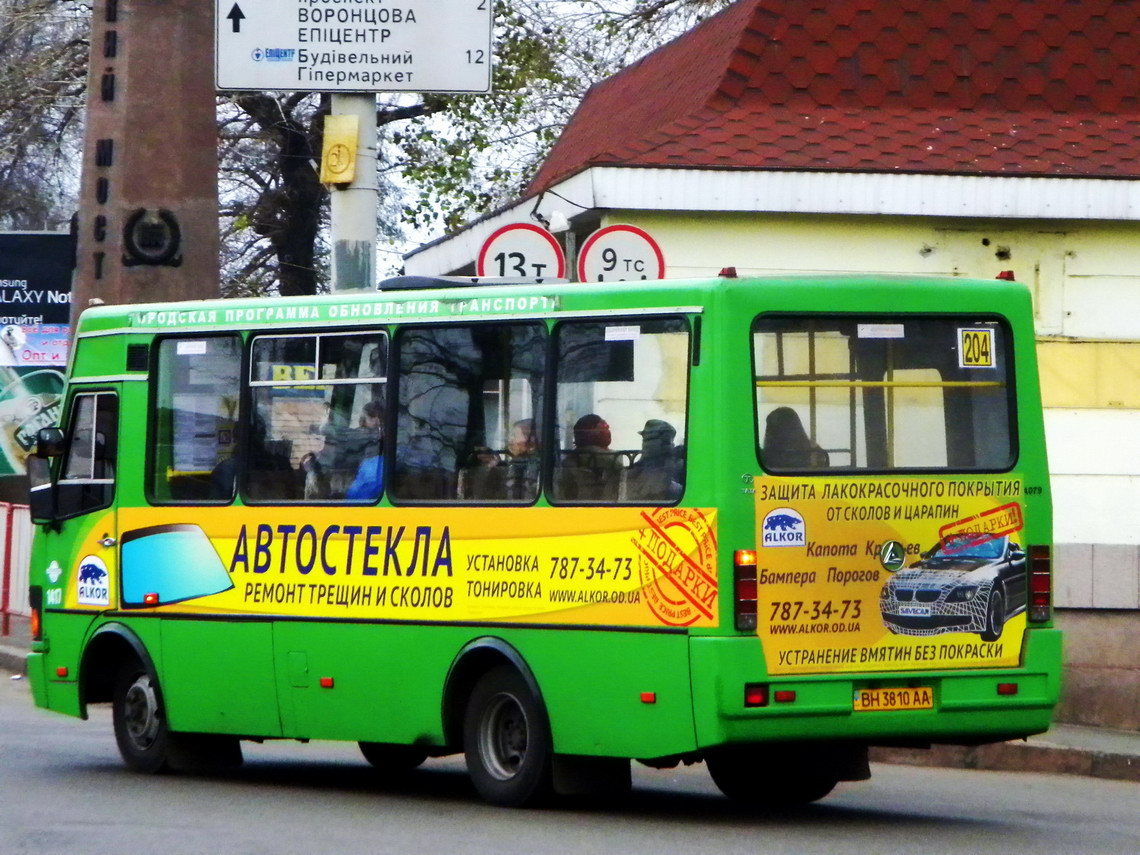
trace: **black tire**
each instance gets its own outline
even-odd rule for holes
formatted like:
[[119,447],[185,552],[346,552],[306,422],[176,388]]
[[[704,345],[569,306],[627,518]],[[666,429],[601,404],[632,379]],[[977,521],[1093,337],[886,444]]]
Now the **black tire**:
[[119,750],[125,765],[133,771],[146,774],[154,774],[170,770],[170,737],[157,678],[137,660],[122,667],[117,675],[112,702],[112,716],[115,735]]
[[993,642],[999,639],[1003,631],[1006,618],[1004,593],[1001,589],[995,587],[991,592],[987,606],[985,626],[980,635],[982,641]]
[[809,764],[795,761],[788,757],[773,757],[762,750],[743,746],[731,746],[708,752],[706,762],[711,777],[716,785],[726,797],[739,804],[762,809],[798,807],[817,801],[828,795],[838,783],[838,776],[825,768],[804,768]]
[[427,752],[419,747],[411,745],[370,742],[358,742],[362,754],[369,764],[386,774],[396,775],[407,772],[421,765],[427,759]]
[[470,695],[464,719],[464,745],[467,768],[476,790],[482,798],[493,804],[511,807],[533,806],[548,798],[552,791],[552,745],[547,715],[541,702],[514,667],[503,665],[490,670],[479,679]]

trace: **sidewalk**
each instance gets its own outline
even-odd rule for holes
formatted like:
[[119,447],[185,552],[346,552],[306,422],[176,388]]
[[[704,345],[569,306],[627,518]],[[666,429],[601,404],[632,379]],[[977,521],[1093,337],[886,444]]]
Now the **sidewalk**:
[[[905,765],[1082,775],[1091,777],[1140,782],[1140,733],[1070,725],[1058,724],[1046,733],[1023,740],[976,747],[936,746],[928,750],[885,748],[872,748],[871,761]],[[30,635],[27,620],[13,616],[10,637],[0,636],[0,670],[24,674],[24,658],[30,646]]]
[[30,649],[31,638],[29,622],[27,618],[13,615],[9,617],[10,634],[6,636],[0,635],[0,670],[23,674],[25,670],[24,658]]
[[926,750],[887,748],[874,748],[871,752],[871,761],[905,765],[1080,775],[1099,778],[1140,782],[1140,733],[1056,723],[1048,732],[1027,739],[974,747],[938,745]]

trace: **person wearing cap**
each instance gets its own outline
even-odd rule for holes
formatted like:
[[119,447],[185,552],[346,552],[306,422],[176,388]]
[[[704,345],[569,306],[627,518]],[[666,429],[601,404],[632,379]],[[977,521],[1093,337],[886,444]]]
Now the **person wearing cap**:
[[616,499],[622,468],[621,458],[609,449],[612,438],[609,424],[599,415],[591,413],[578,418],[573,427],[574,449],[565,456],[560,467],[557,493],[560,500],[604,501]]
[[632,501],[673,502],[680,498],[683,488],[678,477],[678,463],[675,445],[676,430],[669,422],[659,419],[649,419],[639,433],[642,438],[642,451],[637,461],[630,468],[623,480],[623,498]]
[[637,433],[642,436],[642,460],[664,456],[672,456],[674,449],[674,439],[677,432],[669,422],[658,419],[649,419],[645,424],[643,429]]
[[575,450],[584,453],[608,452],[612,438],[609,424],[599,415],[591,413],[581,417],[574,425],[573,432]]

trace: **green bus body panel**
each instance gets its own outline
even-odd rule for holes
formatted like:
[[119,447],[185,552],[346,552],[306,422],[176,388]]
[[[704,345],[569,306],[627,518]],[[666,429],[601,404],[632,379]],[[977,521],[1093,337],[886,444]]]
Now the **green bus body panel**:
[[[455,629],[427,630],[421,627],[295,621],[274,624],[274,640],[277,651],[277,678],[282,705],[283,728],[286,736],[443,745],[441,706],[444,679],[461,639]],[[331,688],[320,687],[321,677],[334,680]]]
[[266,622],[175,620],[152,621],[161,625],[163,657],[160,676],[171,728],[182,731],[281,736],[274,674],[272,626]]
[[[762,681],[763,665],[756,645],[746,638],[692,638],[692,666],[698,744],[703,748],[735,742],[817,739],[855,739],[873,742],[909,738],[942,741],[989,735],[1002,738],[1046,731],[1060,692],[1061,633],[1055,630],[1034,629],[1027,632],[1022,667],[1014,669],[877,673],[821,678],[791,676],[770,681],[770,696],[777,690],[794,690],[795,701],[786,705],[774,703],[758,708],[744,708],[744,684]],[[856,688],[881,687],[927,686],[934,690],[934,708],[930,710],[854,713],[851,699]],[[998,696],[997,683],[1017,682],[1019,691],[1015,696]],[[713,680],[699,680],[701,674],[715,675]]]
[[[683,635],[576,630],[552,635],[553,630],[399,625],[341,624],[297,621],[275,623],[274,641],[278,654],[278,681],[286,736],[412,743],[437,746],[445,744],[441,704],[446,680],[457,653],[471,641],[493,637],[514,649],[533,672],[549,711],[556,752],[649,758],[693,748],[692,707],[689,695],[687,641]],[[655,692],[656,703],[642,703],[641,692]],[[321,677],[332,678],[332,688],[320,688]],[[599,727],[581,727],[582,721],[597,722]]]
[[[49,697],[45,657],[44,653],[37,651],[27,654],[25,665],[33,702],[37,707],[57,710],[63,712],[59,705],[52,703]],[[70,715],[77,716],[81,713],[77,709],[65,711]]]
[[[1018,667],[770,676],[760,638],[733,629],[733,551],[757,547],[756,499],[746,484],[766,480],[757,460],[750,335],[752,320],[761,313],[969,314],[1006,317],[1013,332],[1014,379],[1019,405],[1017,466],[1005,476],[1035,489],[1022,497],[1026,544],[1052,544],[1051,506],[1029,292],[1018,283],[873,276],[672,281],[650,284],[504,286],[263,300],[99,307],[83,312],[70,374],[95,389],[125,375],[128,344],[151,344],[156,335],[243,330],[243,334],[421,323],[466,323],[484,318],[558,317],[659,309],[687,310],[701,320],[700,361],[690,371],[688,478],[681,507],[716,509],[719,625],[672,632],[641,632],[586,628],[282,619],[147,617],[139,614],[47,611],[44,641],[27,660],[35,704],[72,715],[83,714],[78,668],[93,633],[108,620],[120,623],[136,636],[155,662],[173,729],[263,737],[317,738],[445,745],[443,688],[461,650],[477,639],[494,638],[515,651],[533,675],[549,713],[556,752],[649,759],[728,743],[802,739],[954,741],[1044,731],[1060,691],[1060,635],[1047,623],[1028,626]],[[147,508],[144,485],[149,385],[130,381],[116,384],[121,412],[116,507]],[[852,692],[868,685],[933,687],[934,710],[853,713]],[[53,559],[67,565],[93,530],[76,520],[65,537],[38,532],[33,554],[31,584],[43,584],[43,572]],[[795,690],[796,702],[750,710],[742,706],[745,682]],[[996,682],[1018,682],[1018,695],[997,696]],[[319,307],[320,318],[298,316],[302,307]],[[374,511],[380,523],[389,507],[386,498]],[[66,680],[54,676],[60,666],[70,669]]]

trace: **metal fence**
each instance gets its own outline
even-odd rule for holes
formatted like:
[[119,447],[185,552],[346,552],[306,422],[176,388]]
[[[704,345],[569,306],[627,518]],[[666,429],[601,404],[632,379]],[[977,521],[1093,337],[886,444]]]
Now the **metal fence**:
[[28,597],[30,553],[33,529],[27,505],[0,502],[0,542],[3,546],[2,580],[0,580],[0,634],[7,636],[10,631],[10,619],[11,615],[28,616],[30,612]]

